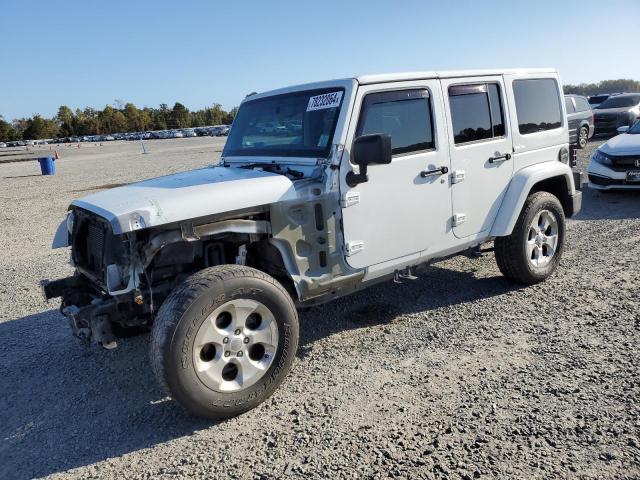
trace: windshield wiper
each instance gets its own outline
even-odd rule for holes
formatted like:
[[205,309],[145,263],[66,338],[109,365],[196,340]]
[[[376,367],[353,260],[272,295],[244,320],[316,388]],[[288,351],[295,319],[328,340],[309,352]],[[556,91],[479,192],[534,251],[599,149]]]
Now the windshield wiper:
[[259,168],[275,173],[286,175],[290,175],[292,178],[297,179],[304,177],[304,173],[287,167],[285,171],[279,164],[275,163],[251,163],[247,164],[238,166],[238,168],[244,168],[248,169]]

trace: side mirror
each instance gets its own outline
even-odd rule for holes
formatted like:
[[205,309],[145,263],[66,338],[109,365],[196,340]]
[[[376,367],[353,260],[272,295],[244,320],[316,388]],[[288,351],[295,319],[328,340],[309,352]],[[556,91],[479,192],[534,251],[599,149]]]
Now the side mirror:
[[368,165],[379,164],[389,164],[392,160],[391,137],[387,134],[371,134],[359,136],[355,139],[352,149],[352,162],[359,166],[359,173],[357,174],[352,171],[348,172],[346,179],[347,184],[351,187],[355,187],[357,185],[368,181],[367,170]]
[[626,133],[630,128],[629,126],[621,126],[617,128],[617,132],[620,134]]

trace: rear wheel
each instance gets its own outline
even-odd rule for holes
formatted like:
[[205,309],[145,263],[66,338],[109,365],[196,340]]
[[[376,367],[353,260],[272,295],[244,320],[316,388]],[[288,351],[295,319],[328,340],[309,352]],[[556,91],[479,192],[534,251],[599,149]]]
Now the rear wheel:
[[545,280],[555,271],[560,260],[564,248],[565,230],[565,218],[563,208],[556,196],[546,192],[536,192],[528,197],[512,232],[509,236],[496,238],[494,243],[496,260],[500,270],[506,277],[524,284],[532,284]]
[[587,146],[588,140],[589,131],[588,127],[584,126],[579,129],[577,146],[579,147],[577,148],[583,149]]
[[194,415],[209,418],[222,418],[234,416],[253,408],[270,396],[290,370],[298,344],[298,316],[290,296],[278,282],[267,274],[248,267],[233,265],[225,265],[206,269],[191,276],[169,296],[162,306],[154,323],[150,349],[151,363],[157,379],[170,395]]

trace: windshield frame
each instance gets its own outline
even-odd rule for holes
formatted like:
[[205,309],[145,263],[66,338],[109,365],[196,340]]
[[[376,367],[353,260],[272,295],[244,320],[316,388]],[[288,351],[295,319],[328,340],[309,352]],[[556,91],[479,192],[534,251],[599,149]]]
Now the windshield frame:
[[229,142],[233,134],[233,125],[222,153],[222,157],[285,157],[315,159],[320,158],[327,158],[331,153],[333,141],[345,102],[347,93],[345,87],[341,85],[330,86],[291,91],[279,94],[263,96],[255,99],[248,98],[241,105],[236,116],[236,120],[243,108],[250,104],[260,102],[272,101],[281,97],[302,96],[306,96],[311,97],[328,93],[338,92],[342,93],[341,98],[330,129],[326,145],[323,149],[310,149],[306,148],[298,149],[279,149],[271,147],[262,149],[254,148],[241,148],[231,149]]

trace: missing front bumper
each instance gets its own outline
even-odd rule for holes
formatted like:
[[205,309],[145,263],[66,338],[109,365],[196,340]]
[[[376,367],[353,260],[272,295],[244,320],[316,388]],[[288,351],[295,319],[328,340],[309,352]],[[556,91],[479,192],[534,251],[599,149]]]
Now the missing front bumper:
[[114,349],[117,345],[116,338],[111,329],[110,317],[115,307],[113,300],[108,300],[104,301],[98,301],[87,306],[80,308],[74,305],[65,306],[60,311],[68,320],[74,336],[87,343],[93,343],[98,344],[107,349]]

